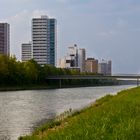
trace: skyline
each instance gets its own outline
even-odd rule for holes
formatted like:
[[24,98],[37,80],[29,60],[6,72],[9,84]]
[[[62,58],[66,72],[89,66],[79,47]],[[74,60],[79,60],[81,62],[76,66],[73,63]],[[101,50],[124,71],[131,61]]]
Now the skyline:
[[58,27],[58,46],[57,44],[58,59],[66,53],[67,47],[73,44],[77,44],[81,48],[85,48],[87,52],[87,56],[91,57],[109,59],[113,60],[113,73],[140,73],[139,57],[140,47],[140,38],[139,40],[140,32],[140,22],[139,18],[140,12],[140,1],[136,0],[120,0],[116,1],[110,0],[55,0],[48,0],[47,2],[44,0],[41,1],[37,0],[11,0],[10,2],[6,0],[4,1],[0,1],[0,7],[2,12],[0,14],[0,21],[3,22],[4,21],[9,23],[11,28],[11,53],[17,55],[15,56],[19,59],[21,55],[21,44],[30,40],[31,40],[31,19],[34,17],[38,17],[41,15],[47,15],[53,17],[57,19]]

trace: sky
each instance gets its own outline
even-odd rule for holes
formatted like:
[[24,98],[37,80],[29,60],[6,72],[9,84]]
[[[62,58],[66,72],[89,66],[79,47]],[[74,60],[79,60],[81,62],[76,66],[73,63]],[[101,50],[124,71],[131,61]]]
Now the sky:
[[57,19],[57,58],[59,59],[65,55],[69,46],[76,44],[81,48],[85,48],[87,57],[93,57],[99,59],[103,59],[112,60],[113,66],[113,73],[117,74],[122,73],[132,74],[136,73],[140,73],[140,0],[4,0],[0,0],[0,22],[7,22],[10,24],[10,28],[11,54],[16,55],[17,59],[21,60],[21,44],[31,41],[31,19],[34,17],[39,17],[42,15],[47,15]]

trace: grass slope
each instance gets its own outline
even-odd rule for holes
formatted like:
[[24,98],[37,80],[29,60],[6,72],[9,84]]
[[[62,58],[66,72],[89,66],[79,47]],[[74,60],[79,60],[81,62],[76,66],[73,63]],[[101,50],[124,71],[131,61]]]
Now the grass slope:
[[74,114],[71,116],[61,121],[56,121],[49,124],[43,126],[37,130],[31,135],[33,136],[28,136],[19,138],[19,139],[24,140],[140,140],[140,88],[133,88],[135,89],[126,90],[119,93],[115,96],[108,95],[98,100],[90,107]]

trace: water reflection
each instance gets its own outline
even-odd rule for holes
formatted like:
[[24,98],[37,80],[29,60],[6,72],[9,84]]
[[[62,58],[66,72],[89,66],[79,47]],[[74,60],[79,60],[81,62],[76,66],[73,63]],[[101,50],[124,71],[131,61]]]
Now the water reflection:
[[104,95],[109,93],[113,94],[123,89],[130,87],[131,86],[115,86],[111,87],[99,87],[77,88],[68,89],[46,90],[41,90],[27,91],[5,92],[0,92],[0,140],[15,140],[21,135],[26,135],[30,133],[36,127],[41,123],[46,122],[50,119],[61,113],[70,108],[74,109],[78,109],[83,107],[85,106]]
[[[52,98],[49,93],[47,96],[43,94],[40,91],[41,96],[38,95],[40,94],[36,91],[26,91],[22,92],[17,91],[19,92],[14,92],[8,93],[10,92],[0,93],[0,107],[1,105],[0,112],[0,127],[1,125],[0,132],[0,139],[2,139],[6,137],[8,137],[11,139],[16,139],[19,135],[23,134],[27,134],[31,132],[34,124],[35,124],[36,121],[40,121],[45,118],[45,119],[49,119],[55,116],[55,104],[52,103]],[[2,134],[1,132],[2,130]]]

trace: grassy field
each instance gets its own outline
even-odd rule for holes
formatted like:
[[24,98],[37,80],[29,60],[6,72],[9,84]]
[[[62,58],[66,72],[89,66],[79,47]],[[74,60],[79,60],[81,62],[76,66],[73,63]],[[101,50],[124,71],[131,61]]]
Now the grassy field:
[[108,95],[98,100],[90,107],[79,112],[77,112],[63,120],[59,121],[55,121],[43,126],[37,130],[30,136],[22,137],[18,139],[23,140],[140,140],[140,88],[133,88],[135,89],[126,90],[119,93],[115,96]]

